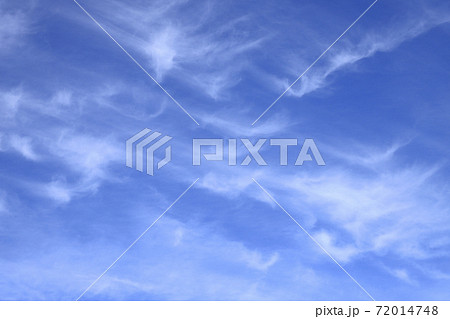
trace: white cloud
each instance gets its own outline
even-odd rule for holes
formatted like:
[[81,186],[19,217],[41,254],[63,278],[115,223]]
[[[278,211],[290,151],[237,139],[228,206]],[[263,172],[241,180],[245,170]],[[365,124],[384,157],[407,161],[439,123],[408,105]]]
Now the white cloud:
[[4,136],[2,137],[0,146],[0,150],[5,151],[12,151],[16,152],[20,154],[27,159],[30,160],[36,161],[40,159],[40,156],[36,153],[33,141],[31,137],[23,136],[12,134],[13,135]]
[[[403,268],[391,268],[385,267],[385,269],[389,274],[398,279],[410,285],[416,285],[418,284],[416,280],[412,278],[411,272],[407,269]],[[426,275],[430,276],[430,273]]]
[[61,180],[56,180],[46,184],[42,185],[38,188],[38,192],[44,196],[48,197],[57,202],[62,204],[67,203],[71,200],[74,194],[74,190],[69,187],[65,181]]
[[71,105],[73,103],[72,96],[73,98],[73,93],[67,90],[61,90],[56,93],[51,100],[51,103],[54,104],[58,105],[67,106]]
[[159,80],[161,80],[163,75],[167,72],[171,70],[177,62],[173,60],[177,57],[177,52],[176,45],[182,41],[182,37],[179,36],[178,30],[169,26],[167,26],[158,33],[153,34],[149,42],[145,45],[143,49],[145,53],[149,56],[151,60],[152,66],[156,73]]
[[[118,142],[112,132],[108,135],[99,132],[95,137],[93,132],[80,133],[73,120],[87,116],[91,110],[87,108],[84,112],[80,107],[94,103],[110,102],[110,98],[121,88],[106,92],[105,89],[96,89],[92,95],[85,95],[81,98],[74,99],[72,91],[64,88],[58,89],[47,98],[40,98],[23,90],[21,87],[0,93],[1,111],[4,116],[1,123],[3,129],[9,133],[0,135],[0,152],[15,152],[32,161],[40,161],[45,159],[46,163],[51,163],[56,167],[63,165],[66,171],[62,172],[58,170],[48,172],[52,181],[48,182],[36,181],[21,181],[22,185],[27,185],[32,189],[33,193],[53,199],[56,203],[67,203],[75,196],[95,192],[103,181],[115,179],[107,173],[111,164],[119,162],[122,158],[122,143]],[[41,120],[44,116],[47,120],[44,125]],[[100,95],[99,100],[95,99]],[[33,135],[29,135],[32,130]]]
[[325,230],[321,230],[316,232],[312,235],[324,248],[328,252],[335,258],[340,261],[344,262],[348,262],[358,253],[358,249],[352,245],[347,244],[345,245],[339,245],[336,241],[336,236],[330,233]]
[[437,168],[412,167],[388,168],[376,172],[359,174],[342,168],[328,169],[323,173],[303,173],[288,177],[290,182],[286,184],[287,176],[271,174],[261,177],[267,181],[266,186],[273,190],[275,198],[289,207],[292,214],[297,214],[296,204],[301,198],[302,206],[308,207],[307,211],[303,210],[303,216],[313,214],[317,220],[333,224],[331,231],[337,231],[336,236],[342,237],[342,241],[338,244],[329,233],[324,233],[322,229],[317,232],[321,242],[344,261],[349,261],[367,252],[372,252],[382,256],[391,253],[407,258],[416,259],[431,258],[444,254],[446,245],[437,247],[431,251],[427,248],[440,234],[450,230],[442,220],[448,220],[448,200],[443,192],[432,181]]
[[333,146],[325,145],[321,148],[329,154],[347,162],[350,164],[361,166],[367,169],[375,170],[382,169],[389,161],[393,160],[395,154],[403,147],[408,145],[412,140],[407,140],[409,141],[397,142],[387,148],[383,149],[368,147],[356,142],[346,145],[352,147],[345,149],[341,146],[339,149]]
[[21,123],[16,123],[17,119],[20,122],[28,121],[37,115],[46,115],[58,118],[68,118],[68,116],[74,116],[76,105],[72,99],[72,92],[64,89],[58,91],[50,98],[39,98],[35,95],[28,92],[20,86],[4,91],[0,91],[0,113],[3,118],[1,123],[2,125],[12,127]]
[[[112,1],[107,4],[95,7],[95,3],[87,7],[87,11],[94,11],[94,16],[102,16],[99,22],[106,25],[111,32],[131,53],[136,52],[149,62],[141,64],[151,66],[150,73],[161,81],[169,76],[195,88],[200,88],[199,92],[207,95],[215,99],[221,98],[225,90],[237,84],[240,79],[239,74],[246,66],[246,54],[252,50],[259,48],[266,35],[259,34],[249,31],[252,23],[248,16],[241,16],[226,20],[215,28],[211,26],[224,16],[218,11],[225,9],[219,4],[207,1],[194,3],[202,9],[186,9],[186,1],[155,2],[151,4],[125,4],[119,1]],[[94,27],[89,19],[83,19],[82,23]],[[246,30],[246,32],[235,32],[239,29]]]
[[246,114],[242,112],[236,111],[232,119],[229,114],[225,115],[222,113],[201,113],[198,115],[202,124],[222,134],[235,138],[268,136],[278,134],[285,133],[289,126],[294,125],[293,121],[279,113],[275,114],[262,123],[255,127],[251,126],[251,122]]
[[29,22],[28,18],[24,13],[20,12],[7,12],[2,10],[0,2],[0,53],[7,52],[12,48],[18,44],[19,44],[23,37],[30,32],[29,29]]
[[120,161],[122,153],[118,143],[114,139],[106,137],[95,137],[88,135],[77,134],[71,131],[67,131],[62,133],[59,137],[55,136],[55,141],[48,137],[47,144],[48,150],[54,157],[59,159],[65,165],[68,170],[68,174],[74,173],[78,175],[77,179],[73,182],[67,182],[65,178],[59,177],[55,180],[48,183],[40,184],[37,193],[50,198],[54,200],[58,203],[66,203],[72,200],[73,197],[95,192],[104,180],[114,180],[116,177],[108,175],[109,166]]
[[251,186],[253,182],[248,176],[239,174],[235,172],[235,167],[232,167],[232,169],[217,170],[213,172],[209,172],[200,179],[197,186],[205,188],[213,192],[229,197],[236,197],[238,196],[247,190],[248,186]]
[[274,253],[266,260],[264,260],[262,254],[259,252],[255,251],[251,251],[249,252],[245,252],[245,253],[242,257],[242,258],[246,263],[249,267],[262,271],[266,271],[276,263],[279,259],[279,255],[278,253]]
[[[270,170],[257,169],[244,171],[236,167],[218,170],[205,174],[198,183],[199,186],[226,197],[246,196],[269,204],[275,209],[279,209],[257,186],[253,185],[251,177],[255,177],[293,216],[300,216],[304,227],[333,255],[342,262],[350,262],[368,253],[379,255],[395,254],[411,260],[422,260],[446,255],[449,241],[444,235],[450,228],[445,221],[449,221],[449,202],[444,189],[435,182],[439,166],[424,166],[400,164],[395,154],[402,144],[394,144],[381,151],[372,147],[352,147],[365,156],[346,153],[340,156],[340,166],[327,167],[323,170],[301,170],[293,174],[274,168]],[[347,167],[354,168],[357,164],[360,168],[356,171]],[[328,226],[323,226],[324,221]]]
[[[393,25],[385,26],[373,31],[367,31],[361,39],[351,42],[347,39],[348,35],[332,48],[322,60],[316,65],[295,85],[287,92],[288,95],[299,97],[325,87],[330,84],[329,77],[335,73],[349,67],[362,60],[371,57],[377,53],[392,51],[403,43],[412,39],[426,32],[435,27],[450,22],[450,12],[444,10],[439,12],[437,8],[429,8],[425,7],[420,9],[407,19],[404,18]],[[292,79],[282,78],[276,78],[269,76],[281,92],[284,90],[292,83]],[[298,64],[305,65],[305,70],[308,64],[303,62],[295,61],[291,61],[290,66],[295,63],[296,67],[290,67],[291,70],[298,70]]]
[[105,171],[109,164],[113,162],[118,162],[122,160],[122,145],[112,138],[101,136],[96,137],[89,135],[84,135],[70,131],[66,131],[57,136],[55,141],[50,150],[55,156],[62,158],[70,170],[77,171],[90,178],[102,177],[107,178]]
[[23,98],[23,94],[21,88],[18,88],[7,91],[0,92],[0,111],[3,118],[9,119],[13,118],[16,114],[18,110],[20,103]]

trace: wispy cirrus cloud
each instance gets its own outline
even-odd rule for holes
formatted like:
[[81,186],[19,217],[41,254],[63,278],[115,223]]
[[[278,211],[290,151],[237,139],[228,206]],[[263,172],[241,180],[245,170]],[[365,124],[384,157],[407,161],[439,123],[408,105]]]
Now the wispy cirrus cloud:
[[[21,87],[11,89],[0,94],[0,99],[4,102],[1,109],[5,115],[1,126],[6,133],[1,133],[0,144],[0,151],[7,153],[18,154],[29,161],[51,163],[53,168],[48,173],[47,182],[33,176],[16,182],[21,185],[30,189],[32,193],[52,199],[58,203],[69,203],[74,197],[96,192],[103,181],[113,178],[107,172],[112,164],[120,162],[122,153],[121,144],[113,133],[95,134],[91,131],[80,133],[76,124],[67,125],[88,115],[90,111],[83,110],[84,106],[95,102],[97,95],[87,97],[85,101],[74,101],[72,91],[64,89],[59,90],[47,97],[37,96]],[[47,117],[47,124],[41,125],[37,119]]]
[[97,137],[79,134],[68,131],[63,133],[55,140],[48,138],[47,143],[49,152],[53,155],[53,159],[56,159],[64,165],[66,170],[77,176],[75,181],[70,182],[64,177],[60,177],[57,172],[52,181],[40,185],[38,194],[48,197],[59,203],[67,203],[74,197],[96,192],[103,181],[114,179],[114,176],[109,176],[107,172],[112,164],[120,162],[122,158],[122,150],[119,143],[107,137]]
[[11,49],[22,42],[24,36],[30,33],[30,21],[28,16],[24,12],[18,11],[7,11],[2,8],[2,2],[0,2],[0,53],[5,53],[10,52]]
[[[384,256],[392,254],[413,260],[431,259],[446,255],[449,242],[440,240],[440,236],[450,230],[442,220],[448,220],[448,196],[445,185],[436,184],[436,178],[441,166],[437,164],[431,166],[419,165],[402,166],[396,153],[401,149],[399,145],[387,147],[385,152],[360,145],[358,150],[365,155],[366,161],[362,161],[363,157],[344,155],[339,160],[333,159],[334,166],[321,171],[310,171],[299,167],[297,173],[286,173],[276,168],[268,171],[260,168],[245,171],[225,168],[206,175],[198,185],[220,195],[235,198],[240,194],[267,203],[274,209],[279,210],[269,198],[252,187],[251,176],[261,181],[281,204],[301,222],[326,249],[339,260],[346,263],[354,261],[368,253]],[[352,168],[359,167],[358,173]],[[431,251],[430,244],[434,247]]]
[[6,138],[4,136],[3,141],[4,145],[0,147],[3,151],[10,150],[17,152],[27,159],[35,161],[40,159],[40,157],[35,150],[35,146],[33,146],[33,142],[32,137],[15,135],[11,135]]
[[[299,98],[307,94],[331,85],[331,76],[341,71],[348,70],[362,60],[372,57],[378,53],[388,52],[394,50],[402,44],[425,33],[433,28],[450,22],[450,10],[447,8],[434,7],[422,1],[415,1],[418,8],[405,5],[407,14],[400,19],[397,19],[389,25],[383,25],[376,28],[367,30],[359,36],[354,36],[348,35],[339,42],[326,56],[305,75],[301,78],[299,82],[290,89],[286,94]],[[309,64],[300,57],[291,55],[286,59],[288,62],[285,68],[291,72],[294,70],[301,70],[298,65],[304,65],[304,70]],[[287,88],[292,82],[292,78],[300,74],[292,73],[290,78],[284,78],[269,76],[275,85],[281,92]]]
[[[289,206],[296,198],[302,198],[301,202],[307,210],[302,210],[307,217],[311,211],[321,212],[313,215],[317,219],[312,233],[318,236],[322,244],[340,260],[348,261],[363,253],[372,252],[379,255],[396,254],[412,259],[433,258],[446,254],[446,244],[437,246],[432,250],[427,249],[440,235],[448,232],[448,228],[441,221],[449,218],[445,191],[439,192],[431,180],[436,172],[436,168],[409,167],[400,170],[396,169],[360,176],[342,170],[338,171],[330,170],[323,174],[306,174],[295,177],[288,185],[274,175],[266,182],[279,189],[283,189],[281,196]],[[335,241],[336,237],[345,239],[339,242]]]
[[3,118],[9,120],[15,116],[20,104],[21,100],[23,97],[23,91],[19,88],[15,88],[10,90],[0,91],[0,111]]
[[285,134],[296,124],[301,123],[301,119],[297,120],[294,120],[281,113],[276,114],[263,123],[256,127],[249,126],[249,116],[245,109],[236,108],[233,106],[226,110],[206,113],[206,112],[199,113],[198,116],[205,127],[214,132],[223,136],[236,137],[248,137],[275,136],[279,134]]
[[[85,6],[88,11],[92,10],[101,17],[99,23],[104,23],[119,40],[143,57],[157,79],[161,81],[168,77],[196,89],[214,99],[222,98],[226,90],[237,84],[240,80],[240,73],[246,66],[247,61],[246,54],[260,47],[267,36],[251,29],[252,19],[247,15],[238,15],[234,18],[223,20],[221,10],[226,10],[221,4],[209,1],[198,2],[194,5],[181,1],[155,2],[151,4],[136,4],[132,5],[118,1],[110,1],[101,5],[91,3]],[[87,20],[82,20],[84,25],[93,23]],[[200,15],[193,20],[192,14]],[[92,28],[99,28],[93,24]]]

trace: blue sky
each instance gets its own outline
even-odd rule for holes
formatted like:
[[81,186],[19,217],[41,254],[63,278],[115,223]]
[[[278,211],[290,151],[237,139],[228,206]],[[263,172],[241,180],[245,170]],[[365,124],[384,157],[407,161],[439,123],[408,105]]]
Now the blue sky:
[[[198,177],[199,181],[105,276],[84,295],[82,300],[369,300],[367,295],[251,181],[256,178],[376,300],[445,300],[450,298],[450,178],[449,154],[450,7],[447,1],[403,0],[380,0],[256,125],[252,123],[372,2],[359,0],[319,1],[121,1],[78,1],[199,121],[199,127],[175,105],[73,1],[0,1],[0,275],[0,300],[74,300]],[[228,167],[225,162],[205,163],[198,167],[191,166],[191,146],[193,138],[314,138],[327,165],[277,166],[277,151],[267,147],[261,152],[271,164]],[[151,177],[125,166],[125,140],[146,127],[172,136],[173,161]]]

